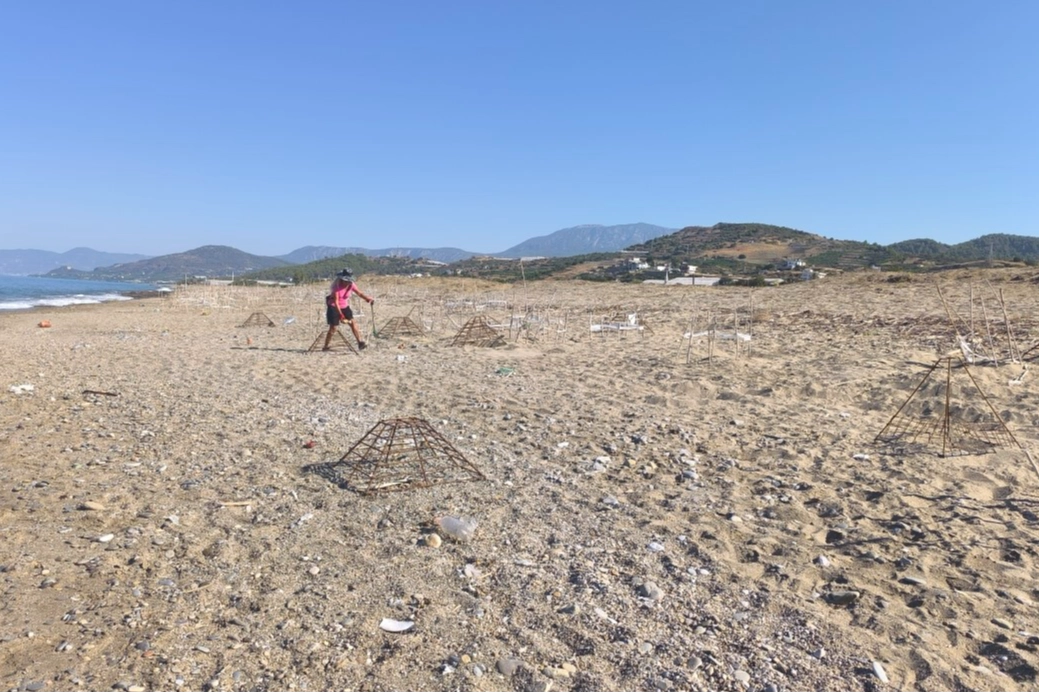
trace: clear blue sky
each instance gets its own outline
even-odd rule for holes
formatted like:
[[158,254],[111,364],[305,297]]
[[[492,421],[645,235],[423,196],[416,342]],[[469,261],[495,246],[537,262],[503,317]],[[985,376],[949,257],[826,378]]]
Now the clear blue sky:
[[157,255],[218,243],[261,255],[281,255],[304,245],[454,247],[491,253],[574,224],[647,222],[670,227],[744,221],[775,223],[833,237],[884,243],[923,236],[954,243],[988,233],[1039,234],[1039,1],[727,0],[565,1],[196,1],[152,2],[5,0],[0,7],[0,247],[64,251],[76,246]]

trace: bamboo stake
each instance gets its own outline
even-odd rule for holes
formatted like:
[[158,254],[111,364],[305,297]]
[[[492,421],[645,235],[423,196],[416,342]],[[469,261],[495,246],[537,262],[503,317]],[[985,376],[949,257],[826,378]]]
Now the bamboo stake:
[[973,281],[970,284],[970,336],[972,340],[975,334],[974,315],[974,290]]
[[1017,351],[1015,341],[1013,335],[1010,320],[1006,308],[1003,290],[1002,288],[998,290],[998,295],[1004,318],[1008,337],[1011,362],[1018,363]]
[[687,366],[690,362],[690,355],[693,338],[693,335],[695,331],[695,318],[690,318],[690,329],[689,336],[686,348],[686,357],[685,362]]
[[986,325],[986,329],[988,336],[989,344],[992,350],[993,356],[992,358],[995,365],[998,367],[998,353],[992,333],[991,326],[984,298],[982,298],[981,302],[983,314]]

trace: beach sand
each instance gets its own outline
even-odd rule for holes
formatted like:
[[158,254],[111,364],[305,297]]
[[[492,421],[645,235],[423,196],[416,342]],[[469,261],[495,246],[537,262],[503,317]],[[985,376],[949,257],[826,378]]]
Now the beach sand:
[[[1022,270],[958,271],[897,281],[882,273],[858,273],[776,288],[696,288],[550,281],[509,286],[462,280],[362,277],[363,290],[376,298],[377,327],[406,316],[424,329],[422,335],[370,339],[370,350],[305,353],[324,328],[321,286],[290,288],[187,287],[168,297],[0,315],[0,687],[27,690],[321,690],[1035,689],[1039,659],[1039,477],[1020,448],[957,457],[879,449],[873,441],[940,356],[957,346],[954,313],[974,326],[1008,356],[1012,347],[998,295],[1001,291],[1018,353],[1039,342],[1037,272]],[[304,467],[336,462],[380,420],[423,418],[487,478],[369,496],[342,488]],[[970,367],[970,373],[1021,446],[1039,454],[1039,375],[1009,363]],[[503,347],[450,346],[451,340],[474,315],[505,326],[511,314],[529,316],[521,330],[502,327]],[[989,409],[970,385],[950,393],[955,416],[979,422]],[[478,524],[470,541],[453,542],[434,522],[446,516],[471,516]],[[685,339],[713,322],[720,331],[747,333],[748,341],[719,340]],[[941,388],[928,383],[912,406],[943,412]],[[644,328],[592,333],[591,324],[622,324],[631,313]],[[383,631],[383,618],[414,622],[406,633]],[[238,326],[261,311],[275,326]],[[370,331],[373,310],[358,301],[361,325]],[[935,377],[964,378],[961,367]]]

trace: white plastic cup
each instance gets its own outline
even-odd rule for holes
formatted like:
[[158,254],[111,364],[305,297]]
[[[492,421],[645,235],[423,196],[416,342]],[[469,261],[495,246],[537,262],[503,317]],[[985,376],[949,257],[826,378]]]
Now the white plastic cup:
[[456,541],[462,542],[469,541],[472,537],[478,524],[474,518],[465,517],[443,516],[437,520],[437,524],[444,534]]

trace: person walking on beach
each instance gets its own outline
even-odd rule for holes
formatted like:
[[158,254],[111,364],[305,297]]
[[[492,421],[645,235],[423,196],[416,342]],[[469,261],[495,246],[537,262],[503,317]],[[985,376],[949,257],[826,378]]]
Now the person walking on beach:
[[326,319],[329,326],[324,345],[323,351],[330,350],[331,340],[338,326],[344,321],[349,325],[358,345],[358,350],[364,350],[367,346],[366,342],[362,340],[359,329],[349,304],[351,294],[356,294],[372,306],[374,299],[366,295],[358,289],[354,282],[352,272],[349,268],[345,268],[336,274],[335,278],[332,282],[329,293],[326,297]]

